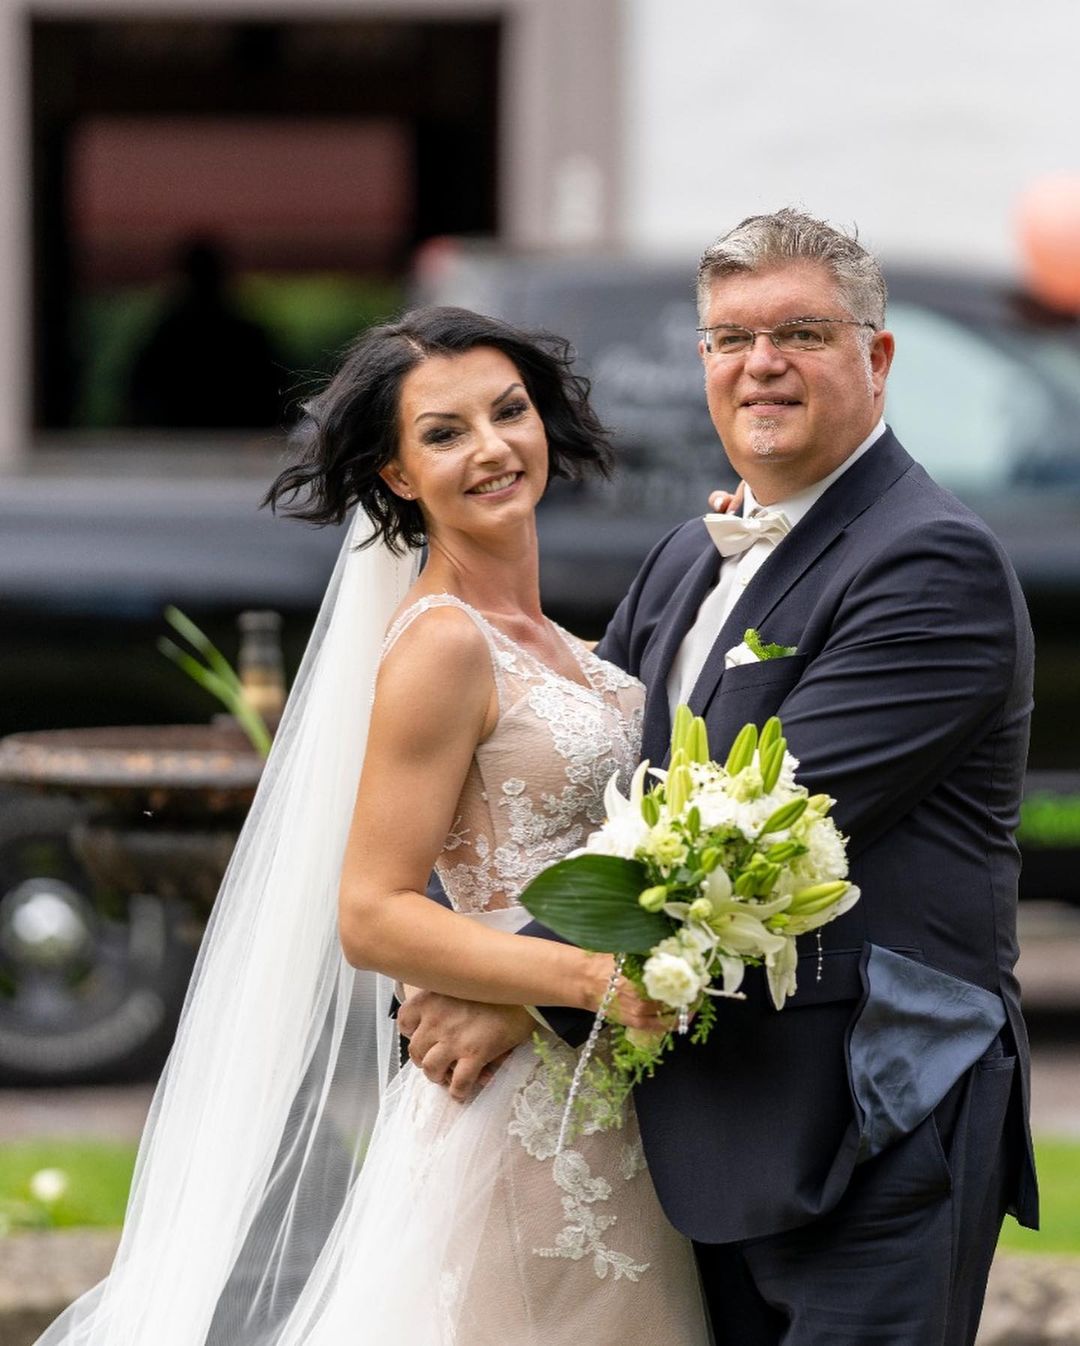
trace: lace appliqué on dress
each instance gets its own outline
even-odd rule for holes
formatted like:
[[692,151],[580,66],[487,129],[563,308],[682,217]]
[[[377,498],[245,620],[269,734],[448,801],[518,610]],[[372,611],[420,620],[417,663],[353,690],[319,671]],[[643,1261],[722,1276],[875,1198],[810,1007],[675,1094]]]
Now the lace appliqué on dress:
[[[387,648],[418,615],[434,607],[454,606],[472,619],[488,643],[499,701],[500,716],[492,735],[478,747],[461,796],[460,811],[435,867],[455,909],[472,912],[515,905],[519,893],[537,873],[583,844],[589,832],[603,822],[603,790],[617,771],[626,785],[638,761],[644,696],[641,684],[621,670],[602,661],[566,633],[558,631],[587,682],[576,681],[546,665],[454,595],[428,595],[399,617],[387,639]],[[531,768],[524,780],[520,769],[523,761]]]
[[629,1256],[608,1247],[602,1236],[617,1222],[617,1215],[596,1209],[596,1203],[610,1199],[612,1188],[606,1179],[593,1177],[583,1156],[575,1150],[566,1150],[554,1161],[553,1177],[564,1194],[562,1204],[567,1222],[557,1236],[554,1247],[533,1249],[541,1257],[561,1257],[577,1261],[591,1254],[595,1275],[603,1281],[611,1270],[616,1280],[624,1277],[636,1282],[648,1268],[649,1263],[636,1263]]
[[[555,1158],[564,1105],[555,1098],[545,1066],[539,1062],[535,1071],[515,1097],[509,1132],[518,1138],[525,1151],[537,1161],[552,1161],[552,1178],[563,1194],[561,1202],[565,1223],[550,1248],[533,1248],[536,1255],[547,1258],[561,1257],[576,1261],[591,1255],[596,1276],[604,1280],[612,1271],[616,1280],[625,1277],[636,1282],[650,1267],[608,1246],[604,1236],[618,1218],[600,1206],[612,1197],[612,1183],[602,1176],[594,1176],[584,1155],[576,1150],[566,1150]],[[617,1174],[625,1182],[633,1181],[646,1168],[639,1136],[632,1143],[622,1145]],[[553,1051],[569,1060],[571,1070],[576,1054],[561,1043]],[[597,1124],[584,1121],[581,1133],[587,1136],[601,1130]]]

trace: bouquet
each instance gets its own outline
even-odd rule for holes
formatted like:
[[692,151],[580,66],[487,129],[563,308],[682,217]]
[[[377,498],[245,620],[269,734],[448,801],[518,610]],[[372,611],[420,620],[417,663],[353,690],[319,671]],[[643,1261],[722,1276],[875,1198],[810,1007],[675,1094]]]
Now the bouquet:
[[[616,954],[616,968],[568,1095],[568,1112],[599,1035],[619,974],[629,977],[645,995],[672,1010],[673,1028],[658,1036],[612,1025],[612,1061],[623,1098],[635,1082],[652,1073],[678,1032],[704,1042],[715,1023],[715,998],[745,998],[740,989],[747,966],[763,966],[773,1004],[779,1009],[796,989],[797,937],[819,928],[853,907],[860,890],[847,880],[846,841],[829,815],[835,801],[825,794],[812,795],[795,779],[799,762],[788,753],[779,718],[771,718],[762,729],[744,725],[723,764],[710,760],[705,723],[682,704],[675,714],[669,768],[664,771],[640,763],[626,799],[613,776],[605,792],[606,822],[588,837],[585,847],[538,874],[520,897],[530,913],[558,934],[585,949]],[[608,1077],[603,1089],[609,1099],[616,1090]]]

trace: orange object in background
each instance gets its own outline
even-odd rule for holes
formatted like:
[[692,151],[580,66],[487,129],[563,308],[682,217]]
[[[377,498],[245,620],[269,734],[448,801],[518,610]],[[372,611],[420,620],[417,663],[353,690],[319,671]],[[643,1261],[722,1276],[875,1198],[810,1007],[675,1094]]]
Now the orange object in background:
[[1032,292],[1048,306],[1068,312],[1080,313],[1080,174],[1059,174],[1038,179],[1021,197],[1017,217],[1018,231],[1022,247],[1026,281]]

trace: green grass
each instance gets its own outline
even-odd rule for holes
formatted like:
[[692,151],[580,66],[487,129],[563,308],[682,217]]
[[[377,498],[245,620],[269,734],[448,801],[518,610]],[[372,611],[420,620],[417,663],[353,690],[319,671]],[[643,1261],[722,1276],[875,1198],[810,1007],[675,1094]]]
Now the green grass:
[[[77,1226],[117,1226],[122,1223],[135,1160],[135,1146],[86,1141],[30,1141],[0,1146],[0,1232],[26,1228],[63,1228]],[[66,1190],[53,1201],[36,1199],[30,1183],[34,1175],[44,1170],[59,1170],[66,1180]]]
[[[116,1227],[122,1222],[135,1159],[135,1146],[83,1141],[38,1141],[0,1145],[0,1231],[24,1228],[56,1228],[78,1226]],[[1019,1228],[1011,1218],[1006,1220],[999,1246],[1007,1251],[1080,1254],[1080,1141],[1045,1139],[1036,1143],[1040,1181],[1043,1229],[1037,1233]],[[34,1199],[30,1185],[34,1174],[46,1169],[59,1169],[67,1178],[67,1190],[51,1204]]]
[[1042,1229],[1036,1232],[1020,1228],[1010,1217],[1006,1219],[999,1245],[1002,1249],[1019,1252],[1080,1254],[1080,1141],[1043,1139],[1036,1142],[1036,1154],[1039,1177]]

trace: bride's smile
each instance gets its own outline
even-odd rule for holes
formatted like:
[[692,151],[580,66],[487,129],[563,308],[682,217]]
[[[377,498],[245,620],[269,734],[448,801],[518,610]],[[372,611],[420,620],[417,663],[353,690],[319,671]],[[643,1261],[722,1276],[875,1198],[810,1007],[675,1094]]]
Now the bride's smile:
[[402,381],[400,397],[400,434],[398,455],[382,471],[383,480],[397,495],[417,501],[424,515],[430,539],[438,541],[439,535],[531,526],[532,512],[546,485],[548,474],[548,443],[544,425],[513,362],[503,352],[492,347],[478,347],[458,355],[428,357],[413,368]]

